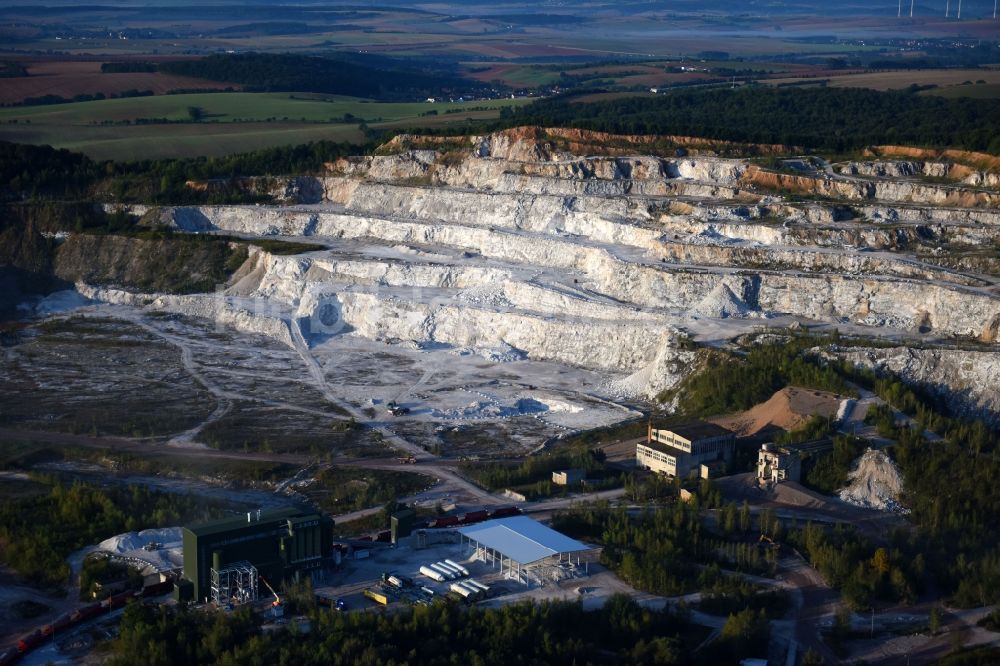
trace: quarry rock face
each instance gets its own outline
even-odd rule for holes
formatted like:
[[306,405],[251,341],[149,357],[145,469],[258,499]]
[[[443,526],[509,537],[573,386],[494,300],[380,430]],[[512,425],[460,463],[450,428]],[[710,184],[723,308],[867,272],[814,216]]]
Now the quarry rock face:
[[[342,335],[426,348],[505,350],[501,353],[605,373],[607,395],[649,398],[679,382],[694,358],[685,340],[721,341],[761,325],[833,325],[858,334],[978,339],[989,346],[979,367],[995,367],[1000,303],[997,277],[956,260],[952,248],[1000,241],[1000,194],[910,178],[917,174],[937,174],[936,167],[903,162],[857,163],[795,175],[769,171],[747,160],[719,158],[704,150],[673,158],[626,152],[618,140],[610,154],[574,154],[572,146],[594,146],[599,137],[529,127],[477,137],[398,137],[373,156],[337,160],[323,177],[271,180],[268,186],[285,205],[176,207],[158,211],[159,219],[180,231],[311,240],[326,249],[284,257],[255,249],[221,296],[158,297],[150,307],[200,314],[288,342],[312,345]],[[913,377],[929,371],[927,362],[890,365]],[[122,292],[91,290],[91,297],[129,300]],[[788,190],[835,199],[789,200]]]
[[882,178],[918,178],[949,179],[957,183],[978,187],[1000,187],[1000,174],[970,168],[964,165],[950,162],[922,161],[901,161],[881,161],[849,162],[840,169],[841,173],[848,175],[859,175]]
[[890,373],[939,397],[958,415],[974,419],[982,419],[994,425],[1000,424],[1000,354],[989,351],[969,351],[954,349],[919,349],[904,347],[888,348],[837,348],[829,354],[883,374]]

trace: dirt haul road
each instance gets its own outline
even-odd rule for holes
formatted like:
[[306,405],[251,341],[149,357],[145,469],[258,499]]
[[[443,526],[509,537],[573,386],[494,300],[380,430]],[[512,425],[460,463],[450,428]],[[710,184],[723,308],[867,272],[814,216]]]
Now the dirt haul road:
[[[84,447],[130,452],[145,458],[190,458],[287,463],[305,467],[316,462],[315,457],[297,454],[245,453],[241,451],[226,451],[204,448],[186,448],[181,450],[155,446],[146,441],[111,436],[103,437],[65,433],[0,428],[0,441],[21,442]],[[474,500],[487,505],[509,505],[511,500],[483,489],[458,474],[454,464],[441,461],[419,461],[415,464],[402,465],[394,459],[337,460],[334,466],[414,472],[436,478],[449,487],[466,494]]]

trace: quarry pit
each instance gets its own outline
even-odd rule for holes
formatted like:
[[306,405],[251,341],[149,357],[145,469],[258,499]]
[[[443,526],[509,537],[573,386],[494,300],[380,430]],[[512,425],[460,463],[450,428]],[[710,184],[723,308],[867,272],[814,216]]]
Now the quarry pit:
[[[400,136],[373,156],[338,160],[321,176],[270,179],[254,184],[276,197],[274,205],[129,207],[147,222],[190,234],[218,234],[236,238],[306,241],[319,249],[283,256],[252,246],[244,264],[213,293],[178,295],[139,293],[113,285],[77,282],[87,316],[119,317],[184,350],[184,362],[212,375],[200,384],[228,404],[206,418],[208,425],[230,413],[248,385],[285,383],[272,408],[302,401],[299,411],[386,428],[386,443],[419,456],[434,449],[446,455],[501,457],[523,455],[565,434],[634,419],[659,395],[675,387],[699,365],[699,346],[725,346],[745,333],[793,329],[832,331],[903,345],[920,342],[910,381],[936,387],[989,386],[1000,328],[1000,273],[995,255],[982,250],[1000,244],[1000,199],[991,174],[963,168],[949,184],[923,177],[933,166],[887,161],[830,165],[820,158],[802,157],[795,176],[764,170],[751,160],[693,151],[670,158],[617,149],[609,156],[573,154],[558,135],[523,127],[485,136],[437,140]],[[1000,400],[993,390],[963,393],[964,410],[995,420]],[[197,426],[172,438],[174,445],[203,445]],[[866,349],[856,345],[842,352],[863,363]],[[229,368],[213,366],[227,355],[236,355]]]

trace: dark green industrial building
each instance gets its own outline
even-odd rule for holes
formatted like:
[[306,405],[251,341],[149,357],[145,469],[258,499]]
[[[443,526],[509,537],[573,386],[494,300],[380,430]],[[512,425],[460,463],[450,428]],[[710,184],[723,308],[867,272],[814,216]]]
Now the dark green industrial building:
[[183,577],[192,583],[192,599],[205,602],[211,595],[211,570],[221,571],[232,563],[249,562],[263,576],[274,584],[284,580],[298,580],[301,576],[332,565],[332,542],[334,522],[330,517],[289,507],[262,511],[253,511],[242,516],[195,524],[183,528]]

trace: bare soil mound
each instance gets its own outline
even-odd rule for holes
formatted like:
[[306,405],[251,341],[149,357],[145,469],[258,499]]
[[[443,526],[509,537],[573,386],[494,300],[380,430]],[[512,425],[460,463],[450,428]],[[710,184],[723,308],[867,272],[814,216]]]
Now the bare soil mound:
[[740,436],[752,436],[770,426],[778,427],[788,431],[804,426],[814,416],[833,417],[837,412],[841,401],[844,397],[833,393],[798,387],[787,387],[778,391],[768,400],[744,412],[712,419],[712,422],[734,431]]

